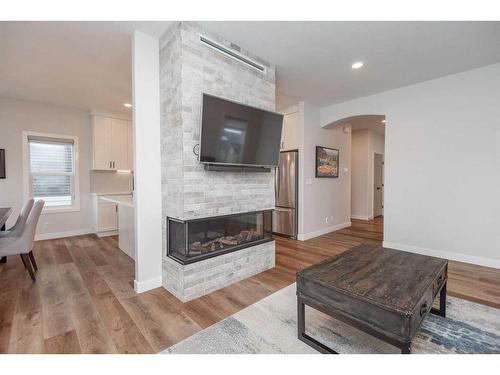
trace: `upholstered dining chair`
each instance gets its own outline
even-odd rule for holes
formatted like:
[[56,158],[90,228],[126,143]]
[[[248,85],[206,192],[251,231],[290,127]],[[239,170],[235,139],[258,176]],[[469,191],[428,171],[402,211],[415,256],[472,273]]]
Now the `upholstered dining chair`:
[[5,231],[0,231],[0,237],[11,236],[18,236],[22,231],[34,204],[34,199],[30,198],[24,205],[15,223],[12,227]]
[[6,256],[19,255],[21,258],[25,267],[28,271],[33,282],[36,282],[35,272],[37,269],[36,261],[32,252],[36,229],[39,218],[44,205],[44,200],[39,200],[35,202],[33,207],[21,232],[17,236],[12,235],[0,237],[0,257]]

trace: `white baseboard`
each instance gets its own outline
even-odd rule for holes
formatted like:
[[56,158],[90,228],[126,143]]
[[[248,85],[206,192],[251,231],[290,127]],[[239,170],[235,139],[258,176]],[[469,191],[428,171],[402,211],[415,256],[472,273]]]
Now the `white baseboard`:
[[473,256],[465,254],[433,249],[425,248],[404,244],[390,242],[384,241],[382,246],[399,250],[411,252],[424,255],[437,257],[455,261],[473,264],[493,268],[500,269],[500,260],[488,258],[480,257]]
[[316,237],[335,231],[351,226],[351,221],[343,223],[334,226],[323,229],[316,231],[298,235],[298,240],[304,241],[312,238]]
[[100,238],[110,236],[118,235],[118,230],[112,230],[110,231],[98,232],[94,233]]
[[36,234],[35,239],[35,241],[45,240],[52,239],[62,238],[89,234],[95,232],[91,229],[82,229],[78,230],[62,232],[56,232],[48,233]]
[[136,280],[134,280],[134,290],[138,293],[142,293],[162,286],[163,285],[162,281],[162,277],[161,276],[156,278],[144,281],[139,282]]
[[365,215],[357,215],[351,214],[351,219],[366,220],[372,220],[373,218],[373,216]]

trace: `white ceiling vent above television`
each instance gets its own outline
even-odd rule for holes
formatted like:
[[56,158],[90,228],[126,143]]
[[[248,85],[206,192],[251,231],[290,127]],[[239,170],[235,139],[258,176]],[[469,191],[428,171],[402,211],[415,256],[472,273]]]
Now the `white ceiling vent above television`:
[[226,56],[238,61],[243,64],[256,70],[262,73],[266,73],[266,67],[258,63],[236,51],[225,46],[215,41],[200,34],[199,38],[200,43]]

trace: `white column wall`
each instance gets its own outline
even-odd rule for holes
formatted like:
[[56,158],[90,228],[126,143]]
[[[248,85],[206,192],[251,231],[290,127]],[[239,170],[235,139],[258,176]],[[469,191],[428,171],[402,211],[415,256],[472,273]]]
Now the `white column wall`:
[[159,43],[158,39],[141,32],[135,31],[133,38],[133,97],[134,119],[133,123],[134,145],[134,158],[135,188],[134,192],[135,220],[135,247],[136,255],[134,288],[138,293],[162,286],[162,248],[161,177],[160,130],[159,59]]

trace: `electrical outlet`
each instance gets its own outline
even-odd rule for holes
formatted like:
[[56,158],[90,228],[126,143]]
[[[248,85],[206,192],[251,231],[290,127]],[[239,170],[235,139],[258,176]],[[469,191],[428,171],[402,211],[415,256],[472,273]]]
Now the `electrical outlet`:
[[329,222],[329,218],[327,216],[325,219],[325,223],[328,223]]

